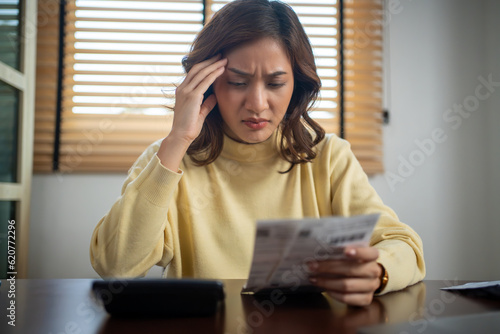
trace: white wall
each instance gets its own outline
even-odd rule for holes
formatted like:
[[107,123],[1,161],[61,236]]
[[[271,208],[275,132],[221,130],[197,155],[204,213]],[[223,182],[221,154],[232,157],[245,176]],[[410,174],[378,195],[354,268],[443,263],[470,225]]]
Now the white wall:
[[[500,237],[500,137],[500,92],[493,96],[490,101],[488,119],[489,128],[488,131],[489,136],[488,145],[489,143],[488,151],[490,155],[488,176],[492,179],[489,183],[490,215],[489,219],[491,234],[493,238]],[[486,9],[488,13],[488,33],[487,37],[490,48],[487,61],[488,66],[488,70],[492,72],[499,82],[500,80],[500,22],[497,17],[500,12],[500,1],[496,0],[489,0]],[[500,278],[500,260],[497,254],[500,254],[500,243],[493,239],[492,244],[496,246],[490,250],[495,257],[493,260],[492,272],[496,279]]]
[[125,175],[96,174],[91,175],[34,175],[32,189],[32,204],[30,230],[29,276],[35,278],[77,278],[98,277],[90,265],[89,254],[90,237],[97,222],[110,208],[119,195]]
[[[489,227],[490,215],[488,205],[488,160],[489,152],[488,117],[491,99],[480,102],[478,109],[462,122],[461,126],[456,129],[452,128],[455,123],[444,122],[443,116],[450,107],[469,101],[479,83],[478,76],[486,77],[492,71],[486,67],[486,58],[489,52],[486,37],[486,1],[403,1],[400,13],[393,15],[389,25],[390,38],[391,90],[390,104],[392,116],[391,124],[384,130],[386,175],[377,177],[372,182],[388,204],[394,208],[402,220],[415,228],[423,240],[429,279],[453,278],[472,279],[488,279],[493,277],[488,262],[492,260],[487,241],[491,241]],[[394,190],[390,189],[386,180],[389,171],[397,174],[402,158],[408,160],[417,156],[419,149],[415,142],[429,140],[436,129],[441,129],[446,135],[446,141],[436,144],[434,152],[426,156],[423,163],[415,168],[413,174],[394,186]]]
[[[496,270],[489,264],[500,251],[500,246],[491,246],[500,229],[495,213],[499,213],[500,193],[500,180],[496,172],[500,170],[499,131],[500,88],[488,99],[481,102],[478,109],[455,130],[443,120],[443,113],[455,103],[462,103],[470,95],[474,95],[478,76],[486,77],[495,71],[493,79],[500,82],[498,35],[500,27],[493,12],[498,13],[499,2],[494,0],[471,1],[463,0],[405,0],[388,22],[390,41],[389,57],[390,61],[390,99],[391,123],[384,128],[386,174],[372,178],[372,183],[387,204],[394,208],[402,220],[413,227],[423,238],[429,279],[459,278],[464,279],[500,279],[500,265]],[[97,277],[90,266],[88,254],[90,235],[99,218],[105,214],[119,194],[124,175],[35,175],[33,182],[30,254],[30,277]],[[444,142],[436,144],[435,149],[412,174],[391,189],[386,179],[390,172],[397,174],[401,156],[406,159],[417,154],[415,140],[424,141],[437,128],[442,129],[447,137]]]

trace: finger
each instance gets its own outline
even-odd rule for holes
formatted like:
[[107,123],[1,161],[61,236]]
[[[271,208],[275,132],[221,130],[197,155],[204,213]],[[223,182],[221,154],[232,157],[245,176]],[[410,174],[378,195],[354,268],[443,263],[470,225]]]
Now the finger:
[[200,70],[215,63],[221,59],[221,55],[220,54],[211,58],[196,64],[192,67],[186,75],[183,81],[179,86],[180,87],[181,87],[185,86],[191,82],[191,81],[196,75]]
[[344,251],[344,253],[348,258],[363,261],[374,261],[378,258],[379,254],[379,252],[377,248],[373,247],[346,247]]
[[205,93],[208,89],[215,81],[219,76],[223,74],[225,70],[225,69],[224,65],[212,72],[202,80],[198,83],[197,87],[194,88],[192,92],[196,94],[201,94]]
[[330,292],[329,290],[328,295],[329,295],[333,298],[339,301],[349,305],[356,306],[366,306],[370,305],[373,299],[373,293],[353,293],[345,294],[334,292]]
[[210,65],[215,63],[221,59],[221,54],[218,54],[218,55],[198,63],[192,66],[188,73],[187,73],[186,77],[190,76],[192,77],[202,69]]
[[380,286],[380,282],[378,278],[335,278],[311,277],[311,283],[328,291],[332,291],[338,293],[372,293]]
[[380,277],[381,273],[381,269],[379,265],[374,261],[370,262],[363,262],[347,260],[328,260],[317,262],[316,269],[310,272],[314,274],[313,276],[334,277],[359,277],[376,278]]
[[187,91],[191,91],[195,90],[204,79],[211,74],[218,71],[222,68],[223,69],[227,62],[227,57],[216,62],[198,70],[194,73],[189,72],[185,80],[186,84],[183,88],[187,90]]
[[206,118],[210,111],[214,108],[217,103],[217,102],[216,98],[214,94],[211,94],[203,103],[201,106],[200,111],[200,115],[204,118]]

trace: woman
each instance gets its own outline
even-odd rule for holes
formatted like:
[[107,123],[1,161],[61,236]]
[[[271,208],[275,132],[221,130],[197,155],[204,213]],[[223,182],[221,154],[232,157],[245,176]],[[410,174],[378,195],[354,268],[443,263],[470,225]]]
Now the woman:
[[347,216],[377,212],[381,214],[368,247],[345,249],[348,260],[310,262],[311,283],[323,288],[334,298],[351,305],[367,305],[372,301],[373,295],[403,288],[422,279],[425,274],[421,240],[413,230],[399,221],[393,211],[383,205],[351,151],[348,143],[334,135],[325,135],[321,127],[307,115],[308,106],[316,99],[320,87],[310,43],[296,15],[290,7],[278,1],[256,0],[237,0],[223,7],[203,29],[197,37],[188,56],[183,62],[187,75],[177,90],[172,129],[167,137],[151,145],[134,164],[123,187],[121,196],[95,229],[90,249],[92,265],[102,277],[142,277],[154,265],[163,266],[165,277],[247,278],[252,257],[256,221],[262,219],[315,217],[337,215]]

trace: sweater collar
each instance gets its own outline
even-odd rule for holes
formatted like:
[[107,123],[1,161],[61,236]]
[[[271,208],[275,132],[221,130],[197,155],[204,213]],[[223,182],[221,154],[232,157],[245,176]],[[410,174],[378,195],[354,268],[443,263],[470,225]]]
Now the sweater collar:
[[275,130],[271,136],[266,140],[260,143],[254,144],[247,144],[236,141],[224,134],[223,148],[221,154],[222,157],[242,162],[254,162],[266,160],[279,154],[278,130]]

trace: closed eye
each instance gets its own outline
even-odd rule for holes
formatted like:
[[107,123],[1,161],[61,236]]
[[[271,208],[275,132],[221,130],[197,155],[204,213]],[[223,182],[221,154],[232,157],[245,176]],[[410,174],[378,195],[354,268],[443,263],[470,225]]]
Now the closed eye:
[[269,87],[270,86],[274,88],[282,87],[286,84],[284,83],[269,83]]
[[245,83],[239,82],[234,82],[228,81],[228,84],[235,86],[241,86],[245,85]]

